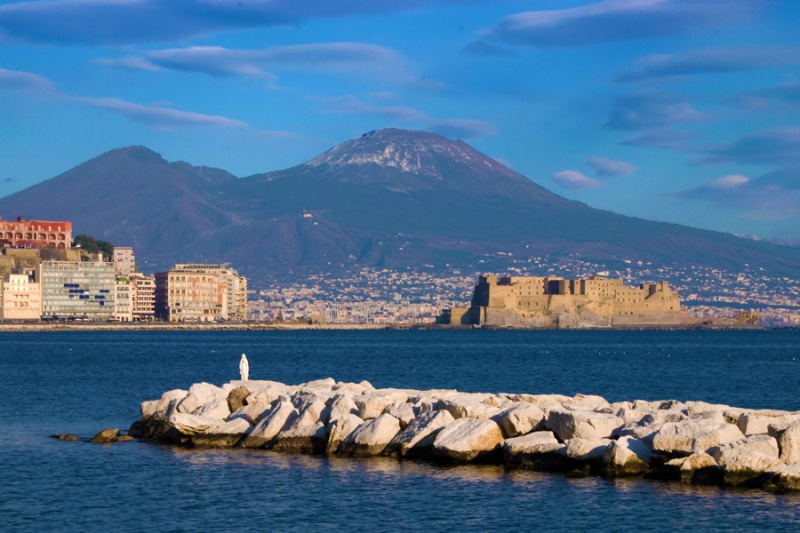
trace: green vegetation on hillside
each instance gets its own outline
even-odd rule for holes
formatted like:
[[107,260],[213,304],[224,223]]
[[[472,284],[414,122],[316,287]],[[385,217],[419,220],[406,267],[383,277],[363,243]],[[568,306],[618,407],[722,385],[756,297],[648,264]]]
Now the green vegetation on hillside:
[[102,252],[105,256],[110,258],[113,254],[114,246],[109,242],[98,240],[88,235],[80,234],[74,240],[72,244],[73,247],[78,247],[90,253],[95,253]]

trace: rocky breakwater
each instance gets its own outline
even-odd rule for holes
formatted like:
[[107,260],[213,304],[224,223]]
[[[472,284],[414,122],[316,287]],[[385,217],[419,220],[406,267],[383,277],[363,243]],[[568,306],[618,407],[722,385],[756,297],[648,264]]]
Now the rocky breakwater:
[[685,483],[762,488],[779,492],[800,490],[800,412],[753,410],[693,401],[629,401],[610,403],[601,397],[496,393],[466,393],[450,390],[376,389],[367,382],[345,383],[328,378],[292,386],[272,381],[233,381],[220,386],[204,383],[193,384],[188,390],[170,390],[158,399],[141,403],[141,418],[128,433],[182,446],[260,448],[281,452],[349,456],[388,456],[435,461],[504,463],[508,468],[561,471],[573,476],[598,475],[611,477],[641,476],[679,481]]

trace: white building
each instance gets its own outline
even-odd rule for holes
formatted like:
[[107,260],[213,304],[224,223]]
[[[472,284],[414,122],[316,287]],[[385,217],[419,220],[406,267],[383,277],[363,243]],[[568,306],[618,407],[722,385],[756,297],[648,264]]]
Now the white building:
[[114,305],[114,319],[123,322],[129,322],[133,321],[132,288],[130,281],[121,277],[116,279]]
[[42,311],[41,300],[40,284],[32,281],[27,274],[7,274],[0,282],[0,320],[31,320],[36,321],[40,320]]
[[114,317],[114,305],[116,289],[116,277],[113,263],[98,261],[43,261],[39,267],[42,293],[41,299],[43,319],[67,319],[108,320]]
[[136,270],[134,251],[132,247],[114,247],[112,260],[114,264],[116,275],[120,277],[130,277]]

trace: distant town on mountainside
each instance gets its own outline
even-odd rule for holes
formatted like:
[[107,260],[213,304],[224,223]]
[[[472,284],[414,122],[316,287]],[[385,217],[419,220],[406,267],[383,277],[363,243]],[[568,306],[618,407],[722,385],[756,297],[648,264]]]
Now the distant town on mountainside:
[[[768,278],[758,267],[735,273],[712,269],[678,269],[624,260],[624,269],[614,269],[576,259],[555,262],[542,257],[520,261],[503,253],[487,259],[486,264],[503,262],[507,277],[454,270],[447,277],[426,270],[424,265],[417,271],[362,268],[345,277],[321,273],[267,284],[250,282],[229,264],[178,263],[168,270],[150,274],[140,273],[132,247],[115,246],[82,235],[73,239],[71,222],[18,219],[12,221],[0,220],[0,318],[5,323],[49,321],[134,322],[287,322],[327,324],[376,324],[417,325],[440,323],[518,327],[560,327],[577,327],[601,327],[677,325],[738,317],[742,326],[751,323],[759,315],[764,326],[800,326],[800,285],[796,280]],[[593,293],[640,301],[658,295],[658,318],[635,307],[577,301]],[[539,305],[558,312],[544,319],[533,311]]]

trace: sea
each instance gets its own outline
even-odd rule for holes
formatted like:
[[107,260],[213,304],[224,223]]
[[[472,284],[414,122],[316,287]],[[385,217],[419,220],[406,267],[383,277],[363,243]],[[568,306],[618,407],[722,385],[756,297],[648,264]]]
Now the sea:
[[[326,377],[348,382],[368,381],[377,387],[525,393],[597,394],[611,401],[642,399],[700,400],[740,407],[800,410],[800,332],[788,330],[704,331],[621,331],[385,330],[355,331],[298,330],[294,331],[120,331],[0,332],[0,531],[362,531],[366,532],[601,531],[800,531],[800,494],[779,495],[757,490],[736,490],[639,479],[568,478],[562,475],[505,469],[501,466],[454,466],[380,458],[354,459],[285,455],[263,450],[188,450],[141,441],[102,445],[87,440],[103,428],[126,428],[139,417],[139,403],[197,382],[220,384],[237,378],[240,354],[247,353],[252,378],[295,384]],[[49,435],[68,432],[84,437],[80,442],[58,441]]]

